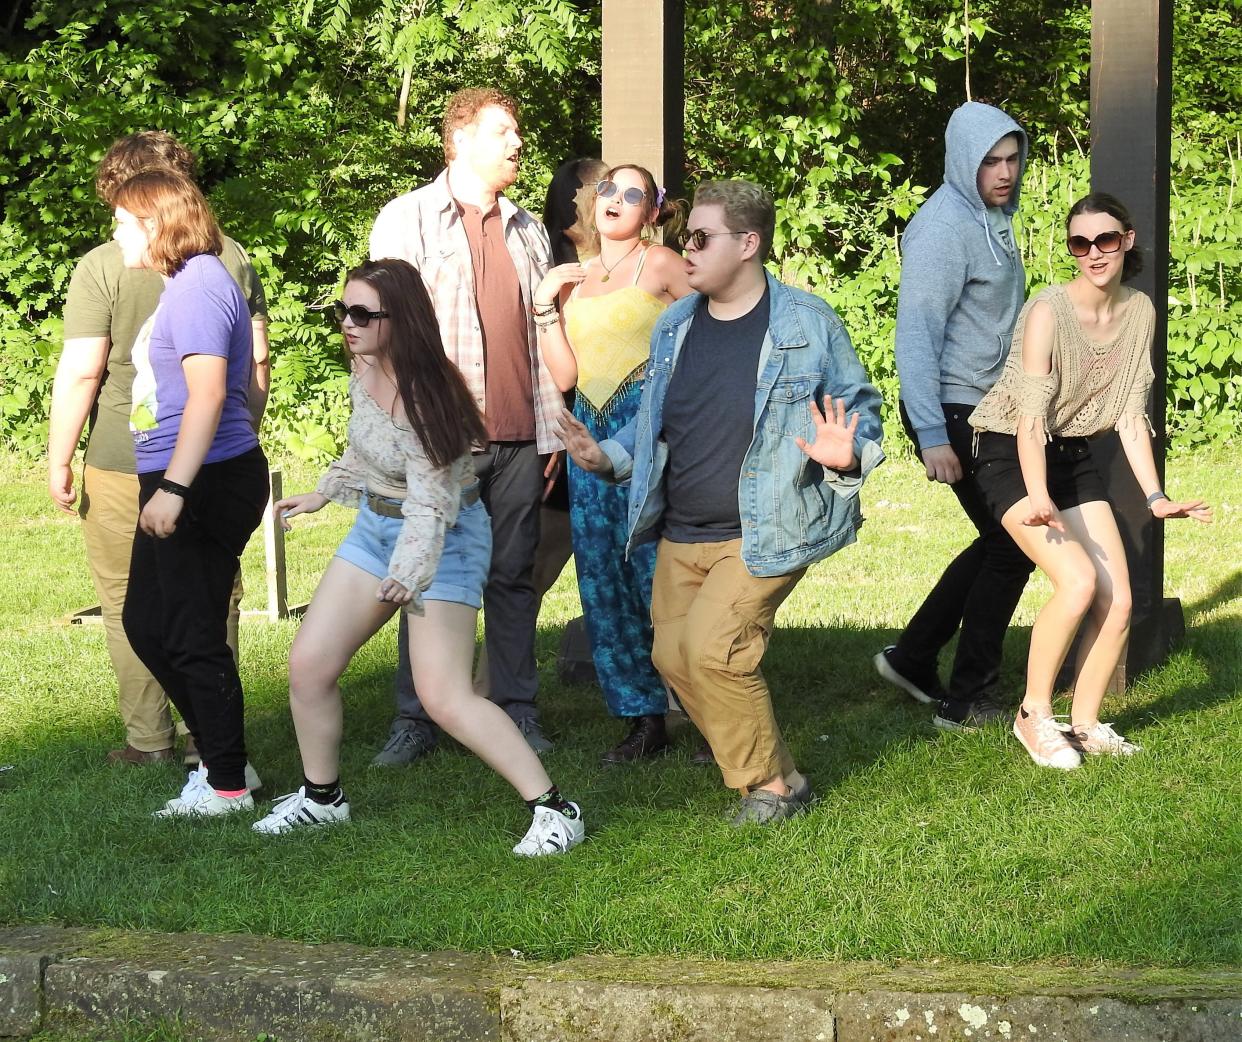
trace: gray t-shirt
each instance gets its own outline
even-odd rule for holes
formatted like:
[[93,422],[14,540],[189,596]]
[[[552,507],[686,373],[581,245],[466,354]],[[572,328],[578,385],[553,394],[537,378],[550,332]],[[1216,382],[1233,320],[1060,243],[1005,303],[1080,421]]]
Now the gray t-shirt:
[[986,219],[993,238],[1001,243],[1009,257],[1013,258],[1015,251],[1015,245],[1011,218],[1001,207],[987,207],[986,212]]
[[663,520],[663,536],[673,542],[687,543],[725,541],[742,537],[738,495],[741,466],[753,438],[758,363],[768,328],[770,294],[766,288],[763,297],[747,315],[726,322],[710,316],[705,299],[698,307],[684,341],[665,398],[662,435],[669,449],[666,485],[667,505]]

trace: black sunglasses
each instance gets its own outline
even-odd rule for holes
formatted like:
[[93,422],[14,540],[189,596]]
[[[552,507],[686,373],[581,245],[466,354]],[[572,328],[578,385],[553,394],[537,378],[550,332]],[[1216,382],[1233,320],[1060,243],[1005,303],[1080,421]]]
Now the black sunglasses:
[[380,319],[389,317],[389,313],[385,311],[371,311],[361,305],[346,306],[343,301],[338,300],[332,303],[332,310],[336,322],[343,323],[347,315],[355,327],[362,328],[366,327],[372,319]]
[[711,238],[718,236],[725,235],[729,236],[750,234],[749,232],[741,231],[709,232],[700,229],[696,229],[690,232],[687,239],[687,243],[693,246],[695,250],[702,250],[706,248]]
[[1098,234],[1093,240],[1080,235],[1070,235],[1067,239],[1068,252],[1074,257],[1080,258],[1088,255],[1094,245],[1102,254],[1109,254],[1117,252],[1123,244],[1125,232],[1109,231]]
[[599,181],[596,185],[596,194],[603,199],[611,199],[619,194],[620,199],[625,203],[636,206],[641,204],[648,194],[644,190],[634,187],[629,187],[621,190],[615,182],[606,179]]

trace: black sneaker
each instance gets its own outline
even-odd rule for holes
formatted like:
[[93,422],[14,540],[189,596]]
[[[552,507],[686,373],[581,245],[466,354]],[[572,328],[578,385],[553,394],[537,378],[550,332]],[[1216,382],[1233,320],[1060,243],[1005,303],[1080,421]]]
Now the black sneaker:
[[924,704],[937,703],[947,698],[947,693],[934,675],[926,681],[918,680],[902,674],[893,666],[891,657],[896,645],[889,645],[873,657],[873,664],[878,674],[889,683],[903,690],[916,700]]
[[998,722],[1009,723],[1013,717],[1013,711],[1005,709],[988,697],[981,697],[975,700],[967,702],[945,698],[940,703],[938,713],[933,719],[933,725],[945,731],[971,732]]

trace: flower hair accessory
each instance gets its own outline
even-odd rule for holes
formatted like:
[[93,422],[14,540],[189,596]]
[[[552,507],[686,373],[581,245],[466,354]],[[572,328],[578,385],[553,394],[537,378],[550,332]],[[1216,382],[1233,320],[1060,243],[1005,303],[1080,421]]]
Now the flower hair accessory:
[[666,196],[666,189],[662,186],[657,187],[657,194],[655,204],[657,208],[661,208]]

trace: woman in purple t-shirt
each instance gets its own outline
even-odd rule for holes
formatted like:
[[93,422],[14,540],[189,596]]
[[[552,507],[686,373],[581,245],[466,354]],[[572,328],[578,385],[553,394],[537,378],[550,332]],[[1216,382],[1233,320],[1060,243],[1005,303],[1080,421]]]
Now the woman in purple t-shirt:
[[217,256],[222,244],[221,232],[202,194],[190,180],[168,171],[146,171],[127,181],[115,195],[116,238],[128,267],[149,268],[161,274],[166,284],[157,309],[139,333],[132,352],[135,373],[130,424],[135,443],[141,507],[122,621],[133,650],[161,684],[182,716],[203,757],[180,794],[155,813],[159,816],[212,816],[253,807],[254,778],[247,782],[242,690],[235,661],[226,641],[229,600],[241,553],[260,520],[268,495],[268,466],[249,418],[247,398],[252,363],[250,314],[244,296]]

